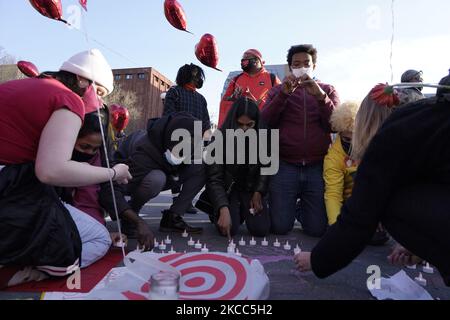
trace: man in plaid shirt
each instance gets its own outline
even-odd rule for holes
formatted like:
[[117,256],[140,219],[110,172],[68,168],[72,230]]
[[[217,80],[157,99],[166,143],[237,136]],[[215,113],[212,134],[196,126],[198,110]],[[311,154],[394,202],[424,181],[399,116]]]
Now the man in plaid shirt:
[[[203,95],[197,92],[197,89],[202,89],[205,78],[205,74],[201,67],[193,64],[187,64],[179,69],[176,80],[177,85],[171,88],[165,96],[164,103],[164,111],[163,116],[178,112],[188,112],[196,118],[202,121],[205,136],[211,136],[211,125],[209,112],[207,106],[207,102]],[[181,186],[172,189],[173,197],[177,197],[181,190]],[[197,212],[196,208],[192,205],[187,211],[187,213],[196,214]]]
[[200,67],[193,64],[187,65],[187,64],[179,69],[176,81],[177,85],[171,88],[166,94],[164,104],[164,111],[163,116],[164,116],[177,112],[188,112],[198,119],[202,121],[204,131],[209,130],[211,127],[209,112],[207,106],[207,102],[203,95],[197,92],[197,89],[202,89],[205,77],[204,72]]

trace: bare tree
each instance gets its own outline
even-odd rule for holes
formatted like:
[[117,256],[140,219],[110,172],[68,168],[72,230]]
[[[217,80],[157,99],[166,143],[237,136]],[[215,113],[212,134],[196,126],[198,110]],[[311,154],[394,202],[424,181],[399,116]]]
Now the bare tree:
[[7,53],[5,49],[4,48],[0,46],[0,65],[6,65],[15,64],[16,62],[16,58],[13,56]]
[[16,59],[13,55],[8,54],[4,48],[0,46],[0,83],[1,83],[12,80],[23,78],[22,74],[21,73],[18,69],[16,65]]
[[138,103],[138,98],[136,94],[132,91],[126,90],[121,87],[121,86],[116,84],[114,90],[112,94],[108,95],[105,102],[109,105],[116,104],[123,106],[127,108],[130,114],[130,121],[128,126],[125,131],[128,133],[136,131],[139,127],[139,120],[142,115],[142,110],[139,110]]

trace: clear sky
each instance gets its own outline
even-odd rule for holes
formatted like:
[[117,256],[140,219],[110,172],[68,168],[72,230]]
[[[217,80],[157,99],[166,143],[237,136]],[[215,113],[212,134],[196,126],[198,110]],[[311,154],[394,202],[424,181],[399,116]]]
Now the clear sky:
[[[107,49],[92,41],[88,44],[82,33],[68,29],[64,24],[42,17],[31,6],[28,0],[0,0],[0,45],[17,58],[34,62],[42,70],[56,70],[62,62],[73,54],[91,47],[97,47],[102,50],[113,68],[153,66],[174,81],[178,67],[186,63],[198,63],[194,53],[194,46],[205,32],[216,36],[219,45],[221,73],[205,67],[207,79],[201,92],[207,98],[213,119],[218,116],[218,107],[224,81],[229,72],[239,69],[241,55],[247,48],[258,48],[268,64],[282,64],[286,62],[286,54],[289,47],[295,44],[312,43],[319,49],[319,57],[316,76],[323,81],[335,85],[340,93],[342,100],[363,98],[375,83],[390,81],[391,75],[389,61],[391,30],[391,0],[317,0],[313,1],[291,0],[179,0],[186,12],[189,29],[195,36],[174,29],[166,20],[163,11],[163,0],[88,0],[89,10],[81,24],[82,29],[87,30],[90,37],[102,43]],[[436,82],[446,75],[450,66],[450,28],[448,22],[450,0],[395,0],[396,30],[394,52],[394,75],[397,82],[403,71],[410,68],[423,70],[425,81]],[[65,18],[73,17],[72,6],[77,4],[78,0],[62,0]]]

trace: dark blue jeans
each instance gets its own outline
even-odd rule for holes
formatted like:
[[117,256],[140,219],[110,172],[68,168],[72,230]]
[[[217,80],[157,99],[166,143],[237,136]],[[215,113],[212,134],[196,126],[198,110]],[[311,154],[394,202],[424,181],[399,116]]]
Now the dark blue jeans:
[[[271,178],[269,189],[269,201],[272,232],[278,235],[284,235],[293,230],[294,225],[296,218],[302,225],[303,229],[306,234],[314,237],[321,237],[326,232],[327,226],[327,218],[324,198],[323,163],[305,166],[296,165],[281,161],[279,171],[276,175]],[[296,202],[300,199],[299,203]]]

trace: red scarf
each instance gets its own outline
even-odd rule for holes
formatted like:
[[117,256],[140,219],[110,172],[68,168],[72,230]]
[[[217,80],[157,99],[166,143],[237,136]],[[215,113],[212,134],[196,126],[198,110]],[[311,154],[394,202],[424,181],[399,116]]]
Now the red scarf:
[[198,89],[195,87],[196,86],[190,83],[187,84],[183,87],[187,90],[191,91],[195,91],[194,92]]

